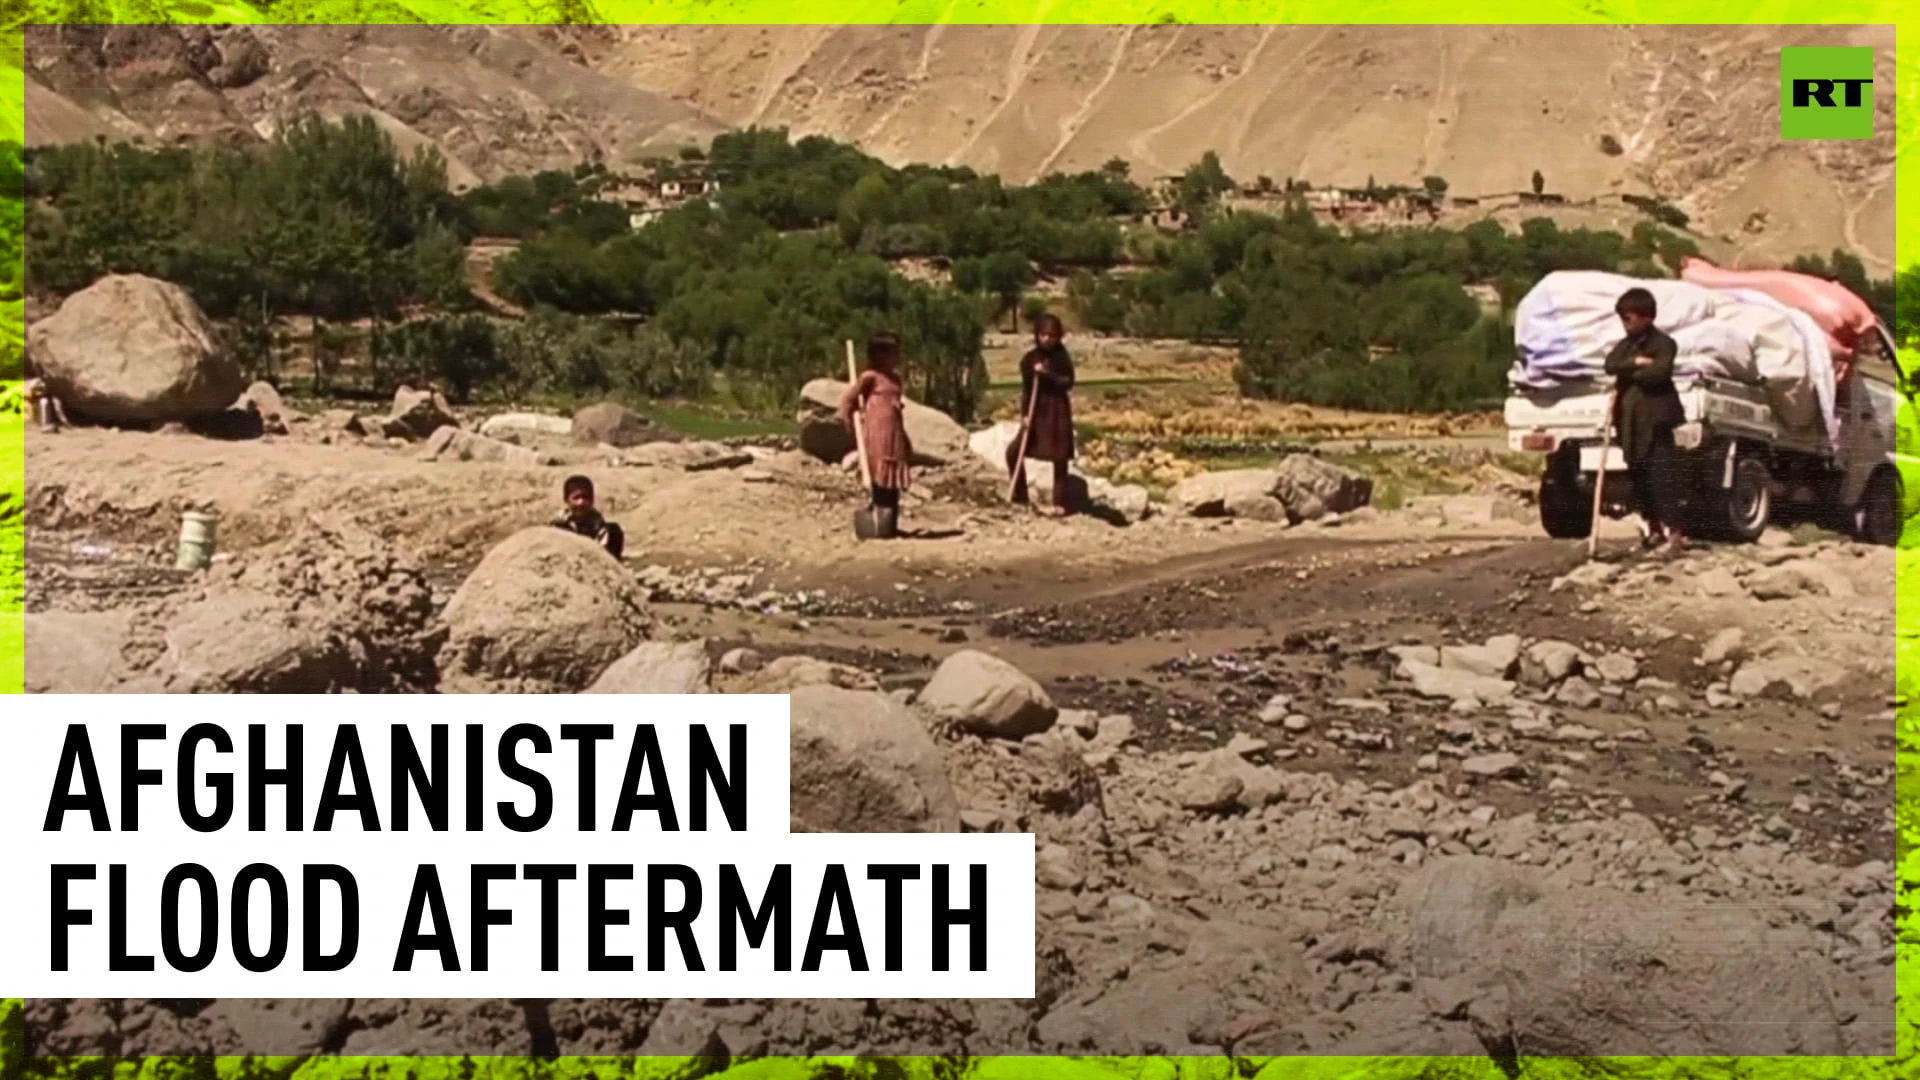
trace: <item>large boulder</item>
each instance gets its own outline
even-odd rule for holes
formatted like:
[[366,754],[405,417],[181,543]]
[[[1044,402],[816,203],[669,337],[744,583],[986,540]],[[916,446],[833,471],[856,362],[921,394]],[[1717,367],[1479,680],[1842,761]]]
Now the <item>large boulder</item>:
[[1560,887],[1538,871],[1483,856],[1454,856],[1432,859],[1402,885],[1387,912],[1402,952],[1394,969],[1414,973],[1421,988],[1445,986],[1449,1013],[1463,1016],[1490,1052],[1511,1052],[1515,1036],[1528,1056],[1848,1055],[1892,1053],[1892,1009],[1873,1006],[1871,988],[1831,960],[1832,948],[1804,926],[1744,904],[1677,904],[1597,887]]
[[575,413],[570,423],[570,432],[576,441],[593,445],[607,445],[622,448],[670,439],[670,435],[645,417],[622,405],[608,401],[584,407]]
[[878,693],[810,683],[793,689],[790,696],[790,825],[794,832],[959,832],[958,806],[940,749],[907,708]]
[[513,412],[493,415],[480,425],[479,434],[489,438],[512,442],[524,438],[537,438],[541,437],[562,438],[569,436],[573,428],[573,421],[569,418],[536,413]]
[[[824,462],[838,464],[856,448],[855,436],[837,419],[838,404],[848,385],[845,381],[820,379],[809,382],[802,388],[799,416],[799,439],[802,450]],[[943,412],[908,399],[903,409],[908,435],[913,447],[913,465],[931,467],[955,463],[969,453],[969,438],[966,429]]]
[[648,642],[640,645],[608,667],[584,693],[598,694],[705,694],[713,692],[710,684],[712,667],[704,641]]
[[539,524],[521,530],[491,550],[457,591],[443,614],[448,636],[438,658],[444,689],[495,692],[502,686],[533,692],[578,692],[649,636],[653,623],[644,591],[634,578],[597,543],[565,530]]
[[969,649],[956,652],[944,660],[915,700],[919,707],[956,730],[1017,740],[1049,729],[1059,714],[1057,707],[1038,683],[1007,661],[983,652]]
[[384,437],[411,440],[427,439],[442,427],[457,427],[459,423],[446,399],[436,391],[402,387],[396,391],[389,415],[379,425],[380,432]]
[[538,466],[552,463],[552,458],[534,450],[451,426],[443,426],[430,435],[422,452],[423,459],[434,461],[470,461],[525,466]]
[[1286,508],[1289,519],[1295,522],[1315,520],[1329,514],[1345,514],[1369,504],[1373,485],[1372,478],[1309,454],[1292,454],[1282,460],[1277,468],[1274,495]]
[[1184,479],[1169,491],[1167,501],[1178,513],[1195,517],[1216,517],[1233,516],[1235,510],[1245,511],[1259,500],[1276,500],[1280,489],[1280,473],[1271,469],[1238,469],[1203,473]]
[[68,297],[55,314],[29,327],[26,345],[29,363],[73,414],[106,423],[150,424],[205,419],[227,410],[248,386],[210,322],[182,287],[140,275],[111,275]]

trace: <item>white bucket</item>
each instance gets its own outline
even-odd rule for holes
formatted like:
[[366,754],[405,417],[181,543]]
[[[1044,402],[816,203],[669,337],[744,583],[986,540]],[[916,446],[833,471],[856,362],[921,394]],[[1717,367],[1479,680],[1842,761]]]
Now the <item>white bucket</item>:
[[210,564],[214,550],[217,516],[209,513],[184,512],[175,568],[186,571],[197,571],[205,568]]

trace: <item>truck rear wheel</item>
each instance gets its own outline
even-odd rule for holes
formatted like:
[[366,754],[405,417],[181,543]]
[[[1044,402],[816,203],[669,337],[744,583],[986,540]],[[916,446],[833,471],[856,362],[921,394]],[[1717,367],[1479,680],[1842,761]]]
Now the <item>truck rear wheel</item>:
[[1577,449],[1572,455],[1562,452],[1549,457],[1543,470],[1538,493],[1538,503],[1543,527],[1548,536],[1557,539],[1584,539],[1590,535],[1592,527],[1591,488],[1582,484]]
[[1772,506],[1772,477],[1765,463],[1755,456],[1737,456],[1734,462],[1731,486],[1722,488],[1719,475],[1704,476],[1699,494],[1703,504],[1700,516],[1703,534],[1708,538],[1739,543],[1751,543],[1758,540],[1770,522]]
[[1873,473],[1859,502],[1851,511],[1849,524],[1851,533],[1858,542],[1880,546],[1896,546],[1902,534],[1900,481],[1896,471],[1883,465]]

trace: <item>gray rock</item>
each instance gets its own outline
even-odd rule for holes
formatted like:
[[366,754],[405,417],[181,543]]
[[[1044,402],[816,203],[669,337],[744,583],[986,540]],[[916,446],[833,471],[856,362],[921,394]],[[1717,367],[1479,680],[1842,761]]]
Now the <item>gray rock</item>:
[[958,832],[959,812],[941,750],[909,711],[879,693],[809,683],[791,691],[790,813],[794,832]]
[[970,649],[956,652],[943,661],[917,699],[919,707],[958,730],[1016,740],[1048,730],[1057,718],[1058,709],[1041,686],[1010,663],[989,654]]
[[584,693],[600,694],[704,694],[713,692],[710,684],[711,666],[704,641],[648,642],[640,645],[608,667]]

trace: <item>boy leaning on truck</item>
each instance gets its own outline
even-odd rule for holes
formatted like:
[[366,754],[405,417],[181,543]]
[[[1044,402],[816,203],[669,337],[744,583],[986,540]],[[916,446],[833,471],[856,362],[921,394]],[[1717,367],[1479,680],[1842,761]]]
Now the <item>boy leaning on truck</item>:
[[1674,441],[1674,428],[1685,421],[1682,403],[1672,380],[1677,347],[1673,339],[1654,325],[1657,308],[1653,294],[1644,288],[1629,288],[1614,305],[1627,336],[1607,354],[1604,370],[1616,380],[1613,420],[1627,468],[1635,508],[1647,523],[1646,547],[1661,546],[1664,554],[1675,554],[1684,549],[1685,467]]

